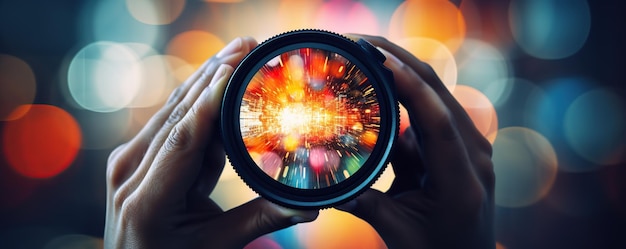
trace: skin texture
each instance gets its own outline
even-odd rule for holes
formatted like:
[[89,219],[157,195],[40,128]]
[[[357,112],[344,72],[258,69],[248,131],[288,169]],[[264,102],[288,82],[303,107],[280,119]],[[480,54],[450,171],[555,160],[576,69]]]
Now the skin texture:
[[353,214],[371,224],[381,236],[389,248],[495,248],[493,228],[494,196],[495,178],[491,159],[492,151],[491,145],[478,131],[464,110],[446,88],[430,66],[416,58],[408,52],[383,38],[360,35],[349,35],[354,39],[363,38],[379,48],[387,58],[385,65],[393,71],[399,100],[407,108],[412,126],[398,139],[391,161],[396,176],[389,190],[385,193],[371,189],[355,199],[336,208]]
[[241,248],[257,237],[295,224],[314,220],[318,216],[318,211],[297,211],[281,207],[261,198],[256,199],[228,211],[223,211],[209,196],[215,186],[224,166],[225,159],[222,145],[217,135],[217,121],[224,89],[233,69],[257,43],[253,38],[237,38],[215,56],[211,58],[183,84],[174,91],[166,103],[131,141],[116,148],[110,155],[107,168],[107,202],[106,223],[104,240],[106,248]]
[[[233,69],[257,43],[251,38],[237,38],[209,60],[171,95],[167,102],[132,140],[116,148],[109,157],[107,171],[107,209],[104,241],[106,248],[241,248],[257,237],[295,224],[315,220],[318,211],[300,211],[283,208],[260,197],[234,209],[223,211],[210,197],[224,166],[224,153],[217,131],[219,112],[224,89]],[[389,248],[495,248],[493,228],[494,194],[495,180],[491,158],[491,145],[477,130],[463,109],[447,90],[430,66],[383,38],[358,35],[350,35],[352,39],[364,38],[379,48],[387,58],[385,65],[393,71],[399,100],[407,108],[412,126],[397,140],[391,160],[396,177],[390,189],[385,193],[370,189],[355,199],[336,208],[353,214],[371,224],[381,236]]]

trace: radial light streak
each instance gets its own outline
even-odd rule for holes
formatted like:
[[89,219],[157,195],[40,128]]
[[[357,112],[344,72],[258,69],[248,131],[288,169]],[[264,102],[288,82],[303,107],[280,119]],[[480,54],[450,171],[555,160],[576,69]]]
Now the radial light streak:
[[248,152],[252,155],[263,155],[260,160],[253,158],[259,167],[272,178],[291,187],[313,189],[328,187],[339,183],[356,173],[369,157],[377,141],[380,127],[380,108],[375,89],[368,81],[368,77],[354,64],[339,54],[319,49],[303,48],[286,52],[270,60],[252,77],[243,96],[240,111],[240,130]]

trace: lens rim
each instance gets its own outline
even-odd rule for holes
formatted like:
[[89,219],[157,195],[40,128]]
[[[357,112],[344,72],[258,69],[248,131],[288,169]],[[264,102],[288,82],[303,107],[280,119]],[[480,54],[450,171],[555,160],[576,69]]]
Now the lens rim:
[[[284,206],[301,209],[313,209],[331,207],[348,201],[364,191],[373,184],[380,175],[388,163],[390,153],[399,131],[399,109],[395,94],[395,88],[393,84],[393,73],[383,65],[385,57],[371,45],[363,40],[356,42],[338,34],[320,30],[297,30],[275,36],[262,43],[251,51],[239,64],[230,78],[223,97],[221,115],[221,121],[222,141],[227,155],[233,167],[246,184],[256,192],[269,200]],[[260,68],[273,58],[283,53],[301,48],[321,49],[339,54],[352,63],[364,73],[375,90],[380,108],[381,123],[377,141],[369,157],[354,174],[337,184],[322,188],[314,189],[304,189],[292,187],[277,181],[269,176],[254,162],[245,146],[240,129],[240,110],[243,96],[252,77],[258,72]]]

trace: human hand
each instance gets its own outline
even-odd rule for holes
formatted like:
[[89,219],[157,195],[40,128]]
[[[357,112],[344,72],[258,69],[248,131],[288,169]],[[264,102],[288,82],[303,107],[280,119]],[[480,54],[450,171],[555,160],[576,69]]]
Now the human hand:
[[477,130],[464,110],[446,88],[429,65],[419,60],[403,49],[383,38],[358,35],[350,35],[354,38],[363,38],[381,49],[387,58],[385,65],[393,71],[399,99],[409,113],[411,125],[399,138],[394,148],[391,161],[396,178],[386,193],[370,189],[355,199],[336,208],[349,212],[371,224],[381,236],[389,248],[495,248],[495,243],[493,231],[494,193],[495,178],[491,158],[492,149],[490,144]]
[[224,89],[234,66],[258,44],[253,38],[238,38],[209,60],[183,84],[174,91],[166,103],[131,141],[118,147],[110,154],[107,167],[107,208],[104,240],[106,248],[241,248],[258,236],[284,228],[297,223],[312,221],[317,217],[318,211],[298,211],[280,207],[262,198],[258,198],[228,211],[223,211],[209,196],[215,186],[224,166],[225,155],[216,128]]

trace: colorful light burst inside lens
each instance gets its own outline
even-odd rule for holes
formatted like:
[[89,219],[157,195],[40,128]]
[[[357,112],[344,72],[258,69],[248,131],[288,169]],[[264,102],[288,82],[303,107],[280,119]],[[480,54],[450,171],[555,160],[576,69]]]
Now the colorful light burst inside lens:
[[240,110],[240,129],[246,149],[258,167],[275,180],[289,186],[302,189],[317,189],[332,186],[341,182],[353,175],[362,167],[371,154],[378,139],[381,118],[379,102],[374,88],[365,74],[354,64],[340,54],[322,49],[300,48],[283,53],[267,61],[250,80],[243,95]]

